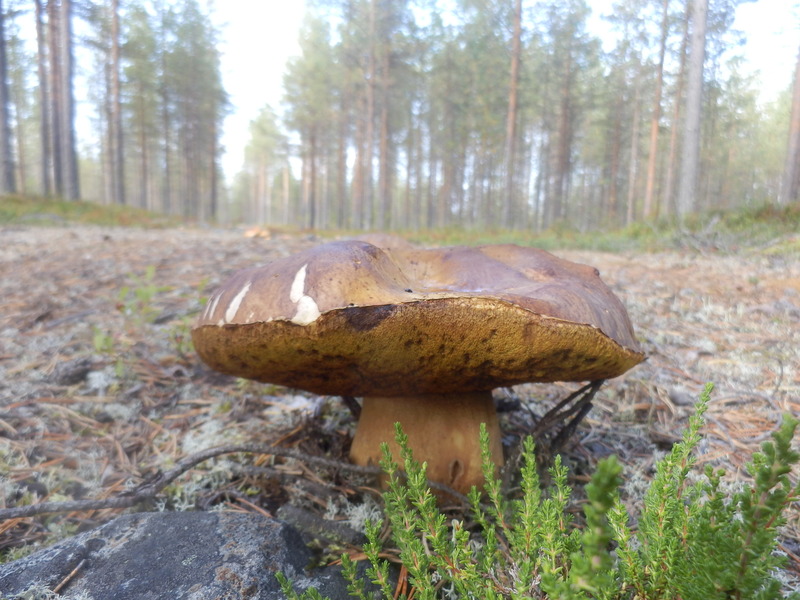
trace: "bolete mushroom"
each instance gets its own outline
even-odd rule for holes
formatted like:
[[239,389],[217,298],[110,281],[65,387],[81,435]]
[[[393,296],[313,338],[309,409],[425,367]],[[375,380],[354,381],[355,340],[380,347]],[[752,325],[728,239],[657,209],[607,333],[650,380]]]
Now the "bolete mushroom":
[[500,466],[503,461],[500,431],[491,392],[494,388],[528,382],[591,381],[618,376],[643,360],[624,306],[591,267],[567,261],[541,250],[511,245],[425,249],[352,240],[324,244],[263,266],[236,273],[213,294],[192,332],[195,348],[206,364],[221,372],[325,395],[363,396],[363,407],[351,450],[351,460],[359,465],[378,461],[380,442],[394,443],[394,422],[401,422],[416,458],[428,463],[428,477],[463,492],[483,481],[478,440],[480,423],[487,423],[493,460]]

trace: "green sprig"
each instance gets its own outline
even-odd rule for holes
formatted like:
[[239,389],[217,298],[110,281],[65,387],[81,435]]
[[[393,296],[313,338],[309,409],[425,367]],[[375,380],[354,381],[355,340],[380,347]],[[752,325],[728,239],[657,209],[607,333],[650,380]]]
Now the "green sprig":
[[[682,438],[658,464],[637,520],[628,513],[618,496],[623,470],[615,456],[601,461],[585,490],[582,526],[574,524],[568,509],[572,492],[568,484],[568,472],[558,455],[549,471],[553,484],[544,491],[537,472],[533,440],[524,440],[521,461],[519,498],[506,499],[489,450],[488,434],[482,426],[480,435],[485,483],[483,494],[474,488],[469,492],[472,526],[457,518],[447,522],[426,482],[426,466],[415,461],[400,426],[396,425],[396,440],[400,448],[401,469],[384,444],[381,465],[388,478],[384,509],[392,540],[409,575],[414,598],[429,600],[440,598],[474,600],[676,600],[776,600],[781,598],[780,585],[773,575],[785,562],[776,552],[778,530],[785,522],[785,510],[800,499],[800,485],[792,486],[790,476],[800,457],[791,444],[799,422],[789,415],[746,468],[754,483],[728,495],[722,483],[724,471],[705,466],[704,476],[691,486],[689,476],[696,464],[696,450],[713,386],[707,385]],[[389,564],[381,558],[380,524],[369,525],[364,551],[370,564],[365,576],[377,587],[385,600],[394,599]],[[370,599],[351,559],[342,557],[351,595],[361,600]],[[285,584],[286,597],[297,598]],[[316,600],[319,596],[303,595],[301,600]],[[787,598],[800,600],[800,593]]]

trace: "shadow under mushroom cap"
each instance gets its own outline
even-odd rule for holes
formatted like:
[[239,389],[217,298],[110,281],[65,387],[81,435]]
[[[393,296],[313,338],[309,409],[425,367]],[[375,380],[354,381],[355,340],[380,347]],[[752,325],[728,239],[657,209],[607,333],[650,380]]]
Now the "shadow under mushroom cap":
[[381,249],[361,240],[325,244],[258,268],[237,273],[214,294],[192,333],[196,349],[206,364],[223,373],[304,389],[318,394],[387,396],[488,390],[524,382],[581,381],[617,377],[644,359],[624,307],[593,268],[563,260],[541,250],[510,245],[432,249]]

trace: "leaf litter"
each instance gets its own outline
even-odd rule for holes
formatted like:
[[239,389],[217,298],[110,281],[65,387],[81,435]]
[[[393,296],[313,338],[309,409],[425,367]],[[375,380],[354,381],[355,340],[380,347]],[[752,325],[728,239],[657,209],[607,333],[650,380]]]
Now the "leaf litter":
[[[0,235],[0,509],[45,502],[116,498],[132,492],[194,453],[225,444],[272,445],[332,461],[322,466],[287,456],[234,453],[201,462],[134,507],[140,510],[236,510],[295,518],[297,526],[336,533],[335,525],[348,524],[363,506],[372,507],[378,494],[369,475],[336,468],[336,461],[345,461],[354,428],[353,415],[340,400],[227,377],[208,370],[191,350],[190,328],[206,297],[235,270],[265,263],[319,243],[315,236],[216,229],[149,230],[79,226],[67,228],[7,227]],[[650,253],[555,252],[564,258],[593,265],[626,305],[648,361],[606,384],[595,397],[592,410],[562,451],[576,479],[585,481],[599,458],[615,453],[625,466],[623,497],[633,507],[640,501],[657,461],[679,437],[706,381],[715,384],[698,462],[726,468],[729,486],[739,485],[750,457],[778,426],[782,413],[800,414],[800,346],[796,340],[800,318],[800,262],[794,254],[740,249],[730,252],[675,251]],[[0,555],[6,561],[112,518],[131,507],[61,512],[0,521]],[[575,384],[526,385],[496,392],[507,447],[532,430],[547,409],[575,390]],[[791,513],[779,546],[790,558],[788,573],[800,574],[800,511]],[[546,456],[546,438],[538,446]]]

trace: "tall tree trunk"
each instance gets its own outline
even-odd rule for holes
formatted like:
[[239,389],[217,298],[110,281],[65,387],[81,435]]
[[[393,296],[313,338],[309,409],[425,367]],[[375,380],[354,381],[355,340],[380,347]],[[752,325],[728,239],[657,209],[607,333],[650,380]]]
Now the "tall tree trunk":
[[363,214],[361,220],[363,228],[370,229],[373,225],[373,218],[372,211],[374,198],[373,189],[373,173],[375,110],[376,81],[377,61],[376,55],[377,35],[377,6],[378,0],[370,0],[369,7],[369,41],[366,90],[366,122],[364,164],[364,199],[362,207]]
[[405,152],[406,159],[405,170],[405,184],[403,194],[402,208],[398,221],[398,226],[402,229],[408,230],[411,225],[411,217],[412,182],[414,178],[415,144],[416,135],[415,116],[413,107],[413,103],[410,103],[408,133],[406,137]]
[[63,149],[62,154],[65,191],[66,197],[71,200],[76,200],[80,198],[80,186],[78,168],[75,126],[74,71],[72,20],[72,0],[61,0],[60,36],[62,67],[62,116],[61,120]]
[[557,142],[555,153],[554,183],[552,203],[552,214],[554,223],[567,217],[566,204],[571,163],[572,124],[572,111],[571,84],[573,75],[572,70],[572,57],[568,52],[565,58],[565,67],[560,89],[560,100]]
[[308,162],[308,204],[307,225],[312,231],[317,227],[317,151],[317,133],[313,128],[309,135]]
[[658,137],[661,114],[664,63],[665,59],[669,19],[669,0],[663,0],[662,7],[661,33],[659,51],[659,61],[657,65],[656,80],[656,85],[652,108],[650,134],[647,172],[643,214],[644,220],[651,220],[657,213],[657,208],[654,204],[654,196],[658,150]]
[[219,181],[218,152],[219,148],[218,139],[217,123],[216,119],[212,119],[210,125],[211,129],[209,154],[208,158],[209,178],[209,216],[213,219],[217,219],[219,210]]
[[2,165],[0,169],[0,191],[7,193],[16,193],[14,159],[12,150],[11,127],[9,108],[10,101],[7,77],[8,73],[5,31],[5,19],[4,6],[0,0],[0,161]]
[[289,215],[290,193],[290,177],[291,177],[289,164],[284,166],[282,174],[282,212],[283,216],[282,223],[286,225],[290,224]]
[[705,58],[706,28],[708,5],[708,0],[692,0],[690,59],[687,86],[686,110],[681,174],[677,207],[679,218],[683,218],[694,210],[697,204],[697,196],[699,165],[699,152],[700,148],[703,75]]
[[146,110],[144,106],[144,94],[140,92],[138,100],[138,107],[140,127],[139,132],[140,167],[139,174],[140,181],[139,200],[140,207],[146,209],[152,209],[149,193],[150,189],[149,181],[151,177],[149,163],[149,142],[145,127]]
[[536,152],[537,156],[537,172],[533,195],[534,215],[534,230],[541,231],[548,225],[548,216],[547,195],[545,189],[547,180],[549,179],[549,162],[547,158],[548,151],[545,130],[544,131],[543,123],[538,136],[539,138],[538,147]]
[[162,184],[160,206],[162,211],[167,214],[177,214],[177,208],[173,202],[173,161],[172,152],[173,140],[171,107],[172,95],[168,86],[167,80],[170,69],[168,59],[169,48],[167,39],[168,33],[168,9],[163,2],[157,2],[157,9],[159,17],[158,42],[158,50],[161,74],[158,93],[160,98],[160,122],[163,132],[161,140],[161,155],[160,159],[162,163],[161,180]]
[[163,164],[161,209],[168,214],[174,214],[175,210],[172,201],[172,179],[173,175],[172,160],[172,134],[171,130],[172,122],[169,105],[170,95],[166,89],[166,85],[162,84],[162,91],[161,98],[162,102],[161,111],[161,121],[163,129],[163,154],[162,158]]
[[626,224],[631,224],[635,221],[636,194],[638,173],[639,155],[639,136],[640,122],[641,100],[641,73],[637,73],[637,80],[635,83],[635,90],[634,107],[632,119],[628,182],[626,214]]
[[674,198],[675,178],[679,141],[679,127],[685,76],[689,28],[689,7],[687,6],[686,16],[684,20],[684,28],[679,55],[678,80],[677,81],[671,123],[670,142],[666,176],[665,188],[661,205],[663,215],[667,215],[676,212]]
[[786,158],[781,189],[780,202],[786,204],[800,200],[800,53],[799,51],[794,77],[789,137],[788,141]]
[[[414,197],[412,213],[410,217],[411,228],[416,231],[420,229],[422,225],[423,207],[424,175],[423,165],[425,160],[424,143],[424,135],[421,121],[415,136],[415,148],[414,153],[415,157],[414,166],[415,175],[414,190]],[[424,118],[420,110],[419,120],[422,121]]]
[[110,60],[105,60],[103,71],[104,83],[104,96],[102,100],[102,106],[105,120],[104,141],[101,164],[104,204],[116,203],[115,166],[115,143],[113,111],[113,100],[111,92],[112,86],[112,65]]
[[[177,195],[178,201],[178,213],[185,218],[196,218],[200,216],[200,209],[203,203],[198,203],[197,187],[198,179],[195,172],[195,157],[194,146],[188,136],[188,132],[179,124],[178,131],[177,151],[178,149],[176,179],[178,183]],[[182,119],[186,119],[185,114]],[[180,117],[176,120],[180,122]]]
[[347,124],[345,95],[343,92],[340,102],[338,117],[339,130],[337,136],[337,154],[336,177],[337,215],[336,224],[339,229],[345,228],[348,222],[347,200],[347,135],[348,131]]
[[62,47],[60,41],[61,30],[59,26],[60,16],[59,5],[53,0],[49,0],[47,4],[48,26],[48,36],[50,92],[50,137],[52,145],[52,161],[54,192],[57,196],[65,196],[65,191],[63,169],[63,150],[64,146],[62,121],[63,115],[63,83],[61,53]]
[[265,164],[262,169],[264,176],[264,188],[265,192],[264,201],[264,213],[265,217],[264,221],[267,223],[272,223],[275,221],[274,212],[272,209],[272,170],[267,168]]
[[112,173],[113,189],[113,197],[116,204],[126,204],[124,165],[124,158],[120,72],[120,31],[119,0],[112,0],[111,9],[111,55],[110,66],[111,70],[110,85],[110,97],[111,119],[109,125],[111,133]]
[[622,131],[623,101],[622,94],[617,94],[613,108],[611,130],[608,142],[608,176],[609,184],[605,203],[606,207],[606,216],[610,223],[619,224],[619,181],[621,164],[622,142]]
[[518,99],[519,78],[521,54],[522,20],[522,0],[516,0],[514,9],[509,91],[509,96],[507,113],[505,154],[506,162],[505,200],[503,210],[503,223],[506,228],[513,228],[515,223],[515,171],[516,155]]
[[50,99],[47,54],[47,43],[45,31],[44,14],[42,0],[35,0],[35,11],[37,42],[37,69],[39,88],[40,127],[41,163],[42,192],[46,197],[53,193],[52,177],[53,169],[53,161],[51,139],[51,120],[52,116]]
[[425,220],[424,227],[429,229],[437,226],[436,219],[436,192],[438,185],[438,173],[440,161],[438,154],[438,145],[433,133],[435,129],[434,124],[435,122],[432,114],[429,118],[429,125],[428,146],[427,150],[428,158],[428,175],[427,180]]
[[355,153],[354,170],[352,178],[352,205],[350,213],[350,226],[357,229],[365,228],[363,209],[366,199],[366,177],[365,173],[368,162],[366,155],[366,126],[364,110],[367,98],[359,93],[357,97],[357,113],[355,117]]
[[28,195],[28,142],[25,127],[25,123],[26,117],[20,107],[27,105],[28,91],[25,83],[28,74],[18,70],[13,78],[12,89],[13,102],[16,107],[13,126],[15,130],[16,146],[17,157],[16,166],[16,181],[17,191],[23,195]]
[[390,48],[382,47],[381,106],[380,119],[379,164],[379,182],[378,217],[375,224],[382,229],[388,229],[392,220],[391,191],[391,179],[392,168],[391,164],[390,127]]

